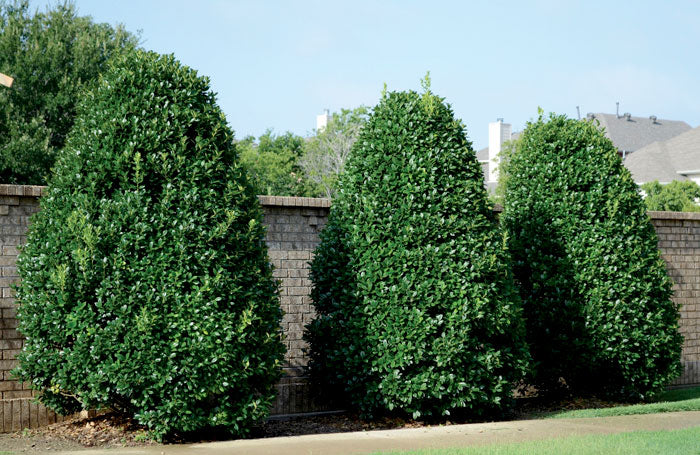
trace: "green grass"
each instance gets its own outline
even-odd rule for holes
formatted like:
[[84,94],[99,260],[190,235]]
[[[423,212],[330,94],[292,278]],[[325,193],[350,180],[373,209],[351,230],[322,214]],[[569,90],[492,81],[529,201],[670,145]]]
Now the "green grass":
[[602,417],[658,413],[667,412],[690,411],[700,411],[700,387],[693,388],[670,390],[663,393],[655,402],[642,404],[626,405],[609,408],[601,408],[556,412],[543,415],[544,418],[569,418]]
[[674,389],[666,391],[660,395],[656,401],[659,402],[673,402],[693,399],[696,398],[700,398],[700,387],[693,387],[689,388],[684,388]]
[[447,449],[431,449],[406,452],[382,452],[406,455],[504,455],[525,454],[529,455],[560,454],[574,455],[613,454],[632,454],[636,455],[657,454],[700,454],[700,427],[687,429],[667,431],[644,431],[605,435],[574,436],[570,437],[506,444],[500,444]]

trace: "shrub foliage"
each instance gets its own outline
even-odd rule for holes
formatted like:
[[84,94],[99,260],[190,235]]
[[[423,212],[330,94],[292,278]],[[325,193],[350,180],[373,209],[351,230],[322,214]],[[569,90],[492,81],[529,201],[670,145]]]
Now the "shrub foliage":
[[160,437],[172,431],[190,431],[218,425],[240,435],[267,413],[279,375],[283,346],[278,335],[281,312],[264,242],[261,208],[238,161],[232,133],[209,88],[208,81],[170,56],[139,52],[119,60],[83,101],[76,122],[41,205],[18,263],[22,281],[18,290],[20,329],[27,339],[17,374],[40,392],[41,402],[62,413],[83,409],[108,407],[134,417]]
[[442,416],[457,412],[475,414],[498,408],[511,396],[513,382],[524,372],[527,356],[522,337],[520,303],[512,281],[502,233],[487,202],[481,169],[460,121],[456,120],[450,107],[428,90],[425,94],[405,92],[385,94],[355,142],[312,265],[313,301],[319,316],[307,329],[313,376],[366,415],[389,412],[420,416]]
[[553,115],[546,121],[541,114],[538,120],[528,124],[509,162],[503,223],[508,231],[516,279],[519,283],[527,325],[527,334],[535,367],[532,380],[542,387],[552,387],[560,377],[576,390],[608,393],[619,397],[646,398],[657,392],[680,372],[680,352],[682,339],[678,331],[679,310],[671,300],[671,283],[657,247],[657,238],[636,186],[613,145],[593,123]]

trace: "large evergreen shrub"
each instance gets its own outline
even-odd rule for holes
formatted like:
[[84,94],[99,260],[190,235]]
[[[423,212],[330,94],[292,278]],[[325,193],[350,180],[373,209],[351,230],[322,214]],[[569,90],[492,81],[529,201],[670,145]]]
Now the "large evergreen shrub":
[[58,161],[55,174],[32,225],[18,264],[22,281],[18,291],[20,330],[27,338],[17,373],[39,391],[42,403],[62,413],[89,408],[111,408],[134,417],[160,437],[172,431],[188,431],[218,425],[238,434],[245,433],[251,424],[265,416],[273,398],[283,350],[279,332],[281,311],[265,248],[261,209],[238,161],[232,133],[207,81],[169,56],[140,52],[118,61],[82,103],[76,124]]
[[516,279],[519,283],[524,306],[528,338],[534,363],[533,381],[541,387],[552,387],[561,378],[576,391],[603,392],[620,397],[645,398],[657,392],[680,372],[679,359],[682,339],[678,331],[679,308],[671,301],[671,283],[657,247],[657,238],[637,188],[611,141],[592,122],[575,120],[553,115],[546,121],[541,115],[538,120],[528,124],[509,163],[503,223],[508,230]]
[[512,283],[504,239],[486,197],[482,173],[463,126],[444,101],[427,91],[423,96],[415,92],[390,93],[382,98],[354,145],[312,266],[313,302],[320,317],[308,326],[306,337],[311,347],[312,371],[317,379],[366,415],[391,411],[415,416],[442,416],[457,412],[476,414],[496,409],[511,397],[512,385],[524,372],[527,355],[522,339],[520,303]]

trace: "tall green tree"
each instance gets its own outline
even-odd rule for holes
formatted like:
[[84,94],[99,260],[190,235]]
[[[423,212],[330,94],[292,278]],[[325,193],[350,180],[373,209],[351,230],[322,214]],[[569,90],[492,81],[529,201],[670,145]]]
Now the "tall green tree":
[[564,383],[577,392],[605,393],[620,398],[648,398],[658,392],[680,373],[681,336],[678,331],[679,314],[677,305],[671,300],[671,282],[657,246],[657,237],[637,187],[613,145],[593,122],[576,120],[552,114],[548,119],[541,114],[537,120],[528,123],[508,164],[503,224],[508,231],[514,270],[524,304],[527,333],[535,367],[530,379],[542,389],[553,389]]
[[304,151],[304,139],[290,132],[280,135],[276,135],[269,129],[256,141],[254,137],[248,136],[238,143],[242,163],[248,170],[260,194],[282,196],[297,196],[314,197],[319,195],[316,186],[307,179],[299,163]]
[[13,88],[0,90],[0,183],[44,184],[56,157],[56,152],[63,146],[76,114],[76,103],[84,89],[94,83],[104,69],[107,61],[114,56],[133,50],[138,44],[138,38],[119,25],[95,24],[90,17],[79,16],[73,2],[60,3],[44,12],[30,13],[29,0],[4,1],[0,2],[0,72],[12,76],[14,80]]
[[640,185],[644,195],[644,201],[648,210],[659,211],[671,211],[700,212],[700,185],[692,181],[673,181],[667,184],[660,184],[657,180]]
[[450,106],[430,92],[426,82],[426,93],[394,92],[385,95],[370,116],[353,148],[312,265],[312,298],[319,317],[308,326],[306,338],[310,343],[313,376],[349,404],[368,414],[392,412],[415,417],[424,416],[440,417],[456,413],[481,414],[503,407],[512,395],[512,386],[523,374],[527,361],[519,299],[513,283],[503,234],[487,201],[481,169],[461,121],[455,118]]
[[361,129],[367,122],[370,111],[365,105],[352,109],[343,109],[339,112],[332,114],[326,127],[316,132],[315,136],[311,137],[305,145],[304,153],[300,160],[300,164],[308,179],[319,187],[321,195],[327,197],[333,197],[336,191],[338,177],[342,172],[352,147],[359,136]]

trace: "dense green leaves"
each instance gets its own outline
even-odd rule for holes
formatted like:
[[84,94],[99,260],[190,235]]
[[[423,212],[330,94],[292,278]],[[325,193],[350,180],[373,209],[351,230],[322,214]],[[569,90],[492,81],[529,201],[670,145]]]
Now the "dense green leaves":
[[671,283],[657,247],[657,238],[635,184],[623,165],[615,147],[593,123],[553,115],[547,120],[541,118],[528,124],[509,160],[503,223],[507,230],[514,263],[514,272],[524,304],[528,338],[536,367],[531,378],[541,388],[552,388],[561,377],[574,390],[608,393],[620,397],[646,398],[654,394],[680,373],[680,352],[682,339],[678,331],[679,308],[671,301]]
[[29,1],[21,0],[8,2],[0,0],[0,72],[12,76],[15,80],[12,88],[0,87],[0,183],[44,184],[56,157],[56,153],[63,145],[76,115],[76,102],[82,92],[97,80],[110,58],[134,50],[138,39],[120,26],[112,27],[107,24],[96,24],[88,17],[79,17],[72,2],[60,3],[45,12],[30,13]]
[[315,197],[319,192],[315,184],[308,180],[300,166],[299,162],[304,152],[304,139],[289,132],[282,135],[276,135],[269,129],[256,142],[251,135],[236,144],[240,153],[241,161],[251,177],[252,182],[256,185],[258,194],[281,196],[292,196]]
[[158,437],[173,431],[191,431],[218,425],[240,435],[269,411],[284,349],[279,337],[280,307],[266,252],[262,214],[254,192],[239,162],[232,135],[206,79],[169,56],[138,52],[117,61],[95,89],[85,96],[74,128],[62,153],[18,262],[22,283],[18,291],[20,329],[27,339],[17,374],[39,391],[41,401],[60,412],[107,407],[135,417]]
[[671,211],[700,212],[700,186],[695,181],[673,181],[667,184],[661,184],[657,181],[645,183],[641,187],[645,196],[644,201],[648,210],[661,211]]
[[456,120],[449,106],[428,91],[422,95],[413,92],[389,93],[375,108],[354,146],[312,265],[313,301],[319,316],[308,328],[306,338],[311,344],[312,374],[329,390],[334,390],[339,398],[367,414],[396,412],[415,417],[484,413],[501,407],[511,396],[512,385],[524,372],[527,355],[522,339],[520,303],[512,283],[503,236],[487,202],[481,170],[460,121]]

